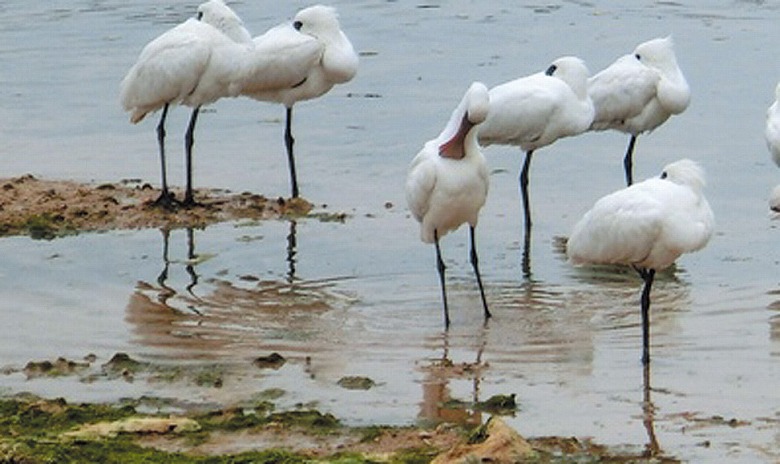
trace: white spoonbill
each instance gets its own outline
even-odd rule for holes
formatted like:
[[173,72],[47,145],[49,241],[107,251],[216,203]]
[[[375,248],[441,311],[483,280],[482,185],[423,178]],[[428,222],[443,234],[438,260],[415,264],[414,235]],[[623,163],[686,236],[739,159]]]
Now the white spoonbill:
[[254,38],[255,47],[249,64],[250,68],[241,93],[257,100],[280,103],[286,107],[286,121],[284,137],[288,158],[293,197],[299,196],[293,151],[294,138],[291,131],[293,106],[296,102],[316,98],[326,93],[336,84],[348,82],[355,76],[358,66],[358,56],[348,38],[341,30],[335,9],[320,4],[299,11],[291,23],[285,23],[271,29],[264,34]]
[[141,121],[149,113],[162,109],[162,113],[157,129],[162,178],[162,192],[156,203],[169,207],[174,205],[175,199],[168,189],[167,181],[164,140],[165,136],[165,121],[170,104],[182,104],[193,108],[185,136],[185,144],[187,171],[187,186],[183,204],[189,206],[193,205],[191,157],[194,127],[201,106],[227,96],[237,96],[240,90],[240,72],[238,67],[247,48],[252,46],[251,37],[238,16],[220,0],[211,0],[200,5],[198,9],[198,20],[190,19],[167,31],[153,40],[144,47],[138,59],[125,76],[120,85],[120,100],[125,110],[131,112],[130,121],[135,124]]
[[[780,167],[780,82],[775,87],[775,100],[772,105],[768,108],[766,116],[765,137],[767,145],[773,160]],[[770,205],[770,209],[776,212],[780,212],[780,185],[772,190],[769,201]]]
[[649,364],[649,317],[650,293],[655,273],[671,265],[681,254],[699,250],[707,244],[713,232],[714,222],[713,213],[703,193],[705,183],[703,169],[696,163],[686,158],[666,166],[661,175],[619,190],[600,199],[594,205],[575,226],[567,242],[567,255],[573,264],[622,264],[632,266],[644,280],[641,302],[643,341],[643,364]]
[[590,129],[597,131],[612,129],[631,134],[624,160],[624,167],[627,186],[633,183],[633,165],[632,156],[637,137],[642,133],[652,131],[666,121],[671,115],[681,113],[688,107],[690,100],[690,90],[687,82],[677,63],[672,38],[667,36],[642,43],[636,47],[633,53],[622,56],[612,64],[589,79],[588,91],[597,111]]
[[412,213],[421,224],[421,238],[424,243],[435,243],[437,263],[444,307],[445,327],[449,327],[450,323],[445,282],[445,267],[441,254],[439,242],[440,237],[466,223],[470,225],[470,260],[476,275],[482,301],[485,320],[491,316],[486,300],[478,265],[475,236],[479,212],[485,202],[488,189],[488,175],[486,163],[477,143],[477,126],[485,120],[489,110],[489,92],[484,84],[475,81],[469,88],[451,116],[447,125],[438,137],[427,142],[411,163],[406,183],[406,199]]
[[574,57],[563,57],[554,61],[545,71],[521,78],[493,87],[490,91],[490,109],[486,120],[479,128],[479,143],[484,146],[494,144],[519,146],[525,153],[525,159],[519,179],[524,210],[526,236],[531,229],[531,216],[528,191],[528,174],[533,153],[537,149],[553,143],[560,138],[577,135],[588,129],[594,116],[594,108],[587,92],[588,69],[581,59]]

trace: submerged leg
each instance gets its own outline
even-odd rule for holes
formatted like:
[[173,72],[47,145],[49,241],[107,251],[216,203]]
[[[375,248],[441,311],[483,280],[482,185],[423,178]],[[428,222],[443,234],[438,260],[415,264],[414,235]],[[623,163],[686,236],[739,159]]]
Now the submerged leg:
[[486,320],[492,316],[488,308],[478,263],[478,257],[476,249],[475,236],[475,229],[472,225],[470,228],[470,241],[471,243],[470,260],[476,276],[484,311],[484,317]]
[[519,178],[524,211],[525,229],[526,235],[530,235],[530,232],[532,224],[528,190],[530,165],[532,160],[533,150],[529,150],[526,154],[522,170]]
[[521,268],[524,278],[529,279],[531,276],[531,228],[526,228],[524,232],[523,249],[522,253]]
[[291,128],[292,124],[292,107],[287,107],[286,112],[285,143],[287,152],[290,175],[292,190],[292,198],[297,198],[299,194],[293,149],[294,141]]
[[161,193],[154,203],[161,206],[168,208],[172,207],[175,199],[169,190],[167,180],[167,165],[165,157],[165,145],[164,140],[166,135],[165,126],[165,122],[169,108],[169,104],[166,103],[163,108],[162,114],[156,130],[159,148],[159,153],[161,165]]
[[624,159],[624,165],[625,175],[627,186],[632,185],[633,181],[633,165],[632,156],[637,137],[636,135],[632,135],[630,139]]
[[642,333],[643,343],[642,362],[644,365],[648,365],[650,361],[649,347],[650,331],[649,333],[650,327],[649,311],[650,305],[650,294],[656,270],[652,269],[637,269],[644,282],[644,286],[642,291],[641,300]]
[[447,298],[445,280],[445,271],[446,267],[442,259],[441,255],[438,235],[438,231],[434,230],[434,236],[437,261],[437,268],[440,279],[441,290],[444,307],[445,329],[448,329],[450,325],[450,320],[449,315]]
[[194,200],[192,184],[192,149],[194,142],[194,128],[196,124],[200,108],[201,107],[196,107],[192,112],[191,116],[185,136],[186,187],[183,205],[187,207],[195,206],[196,204]]

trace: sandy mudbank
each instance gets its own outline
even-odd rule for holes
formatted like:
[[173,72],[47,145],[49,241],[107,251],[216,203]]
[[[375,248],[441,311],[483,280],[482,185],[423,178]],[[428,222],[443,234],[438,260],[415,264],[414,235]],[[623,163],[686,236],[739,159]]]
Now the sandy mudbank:
[[[154,204],[154,200],[159,196],[159,190],[138,180],[125,180],[115,183],[89,184],[60,180],[44,180],[28,175],[0,180],[0,236],[23,235],[46,239],[81,231],[101,231],[119,229],[201,227],[219,222],[243,219],[261,220],[308,214],[313,206],[304,199],[269,198],[249,192],[235,193],[226,190],[212,189],[199,189],[195,191],[195,199],[200,203],[198,207],[165,209]],[[183,198],[182,192],[174,189],[177,198]]]

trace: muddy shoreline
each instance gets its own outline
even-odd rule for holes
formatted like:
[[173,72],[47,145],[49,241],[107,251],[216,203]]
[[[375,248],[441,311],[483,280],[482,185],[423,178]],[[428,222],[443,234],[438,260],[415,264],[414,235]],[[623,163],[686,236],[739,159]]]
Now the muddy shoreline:
[[[195,189],[195,197],[199,205],[191,208],[178,207],[164,208],[154,203],[161,191],[135,178],[112,183],[90,184],[61,180],[43,180],[28,174],[20,177],[0,179],[0,236],[27,235],[39,239],[49,239],[59,236],[82,232],[95,232],[122,229],[204,227],[214,223],[237,220],[265,220],[293,216],[304,216],[312,211],[313,205],[303,199],[270,198],[249,192],[236,193],[219,189]],[[182,189],[172,189],[177,198],[183,198]]]
[[[499,463],[638,462],[671,463],[679,461],[649,449],[637,451],[616,450],[577,437],[522,437],[501,418],[521,413],[514,396],[498,395],[478,404],[461,404],[464,410],[481,411],[489,416],[484,424],[443,422],[402,426],[369,425],[357,427],[344,425],[339,418],[305,404],[286,410],[278,410],[273,400],[285,392],[267,391],[257,393],[251,400],[211,407],[188,407],[172,398],[127,398],[112,404],[76,403],[63,398],[43,398],[23,392],[0,398],[0,462],[27,463],[52,462],[169,462],[338,463],[460,463],[483,462]],[[76,377],[82,382],[96,382],[120,379],[127,382],[174,382],[208,388],[221,388],[226,375],[216,368],[207,372],[137,360],[124,353],[117,353],[107,362],[90,354],[79,360],[64,359],[32,361],[23,367],[4,366],[2,375],[23,375],[30,379]],[[252,361],[257,369],[275,369],[285,359],[276,352]]]

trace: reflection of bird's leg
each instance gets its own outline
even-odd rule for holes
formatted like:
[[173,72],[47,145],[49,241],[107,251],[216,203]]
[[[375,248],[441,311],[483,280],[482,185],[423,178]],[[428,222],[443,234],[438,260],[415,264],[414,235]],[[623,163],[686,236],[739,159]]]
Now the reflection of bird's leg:
[[[194,292],[194,288],[198,283],[199,277],[195,270],[195,263],[198,255],[195,253],[194,230],[191,228],[187,228],[187,236],[188,250],[185,270],[190,277],[190,284],[187,285],[186,290],[197,302],[201,301],[199,297]],[[190,304],[186,307],[199,316],[204,315],[194,304]]]
[[297,198],[299,194],[293,149],[294,141],[291,128],[292,124],[292,107],[288,107],[286,110],[285,143],[288,157],[288,161],[292,188],[292,198]]
[[475,365],[473,383],[473,400],[474,404],[477,404],[479,400],[480,386],[481,380],[482,366],[482,356],[487,343],[485,330],[480,330],[480,344],[477,353],[475,361]]
[[631,186],[633,182],[633,165],[632,156],[637,137],[636,135],[631,135],[631,136],[624,159],[624,165],[625,175],[627,186]]
[[296,261],[297,247],[297,222],[291,219],[289,232],[287,236],[287,255],[286,260],[288,264],[287,282],[291,284],[295,281],[296,267],[297,259]]
[[648,443],[646,447],[646,457],[653,457],[659,455],[661,450],[654,430],[654,406],[651,399],[650,370],[650,364],[645,364],[643,368],[643,393],[643,421],[648,437]]
[[159,149],[159,153],[161,165],[161,195],[155,200],[154,204],[168,208],[172,207],[174,203],[174,198],[169,191],[167,181],[167,168],[165,156],[165,145],[164,141],[166,134],[165,127],[165,122],[169,108],[169,104],[167,102],[163,108],[162,114],[157,127],[157,134]]
[[649,341],[650,337],[649,328],[650,322],[649,318],[650,298],[650,293],[656,271],[653,269],[637,268],[637,271],[644,281],[644,285],[641,297],[641,311],[642,323],[643,347],[642,362],[644,365],[648,365],[650,361],[649,348]]
[[475,229],[472,225],[470,228],[470,239],[471,245],[470,260],[475,273],[482,301],[484,313],[484,318],[487,319],[491,317],[486,300],[481,276],[479,270],[475,239]]
[[195,253],[194,230],[191,228],[187,228],[187,241],[188,245],[187,266],[184,268],[190,277],[190,284],[186,288],[188,292],[191,295],[196,298],[198,297],[193,292],[194,287],[198,284],[198,279],[199,277],[195,271],[193,264],[198,255]]
[[182,204],[187,207],[191,207],[196,205],[193,194],[192,183],[192,147],[194,143],[194,129],[197,119],[199,113],[200,107],[196,107],[192,112],[191,116],[185,136],[186,187],[184,200]]
[[434,236],[435,246],[437,258],[437,269],[439,274],[441,287],[442,297],[444,306],[445,328],[449,328],[450,322],[448,307],[446,290],[445,281],[445,271],[446,267],[442,259],[441,255],[438,235],[438,231],[434,229]]
[[160,229],[163,237],[163,260],[164,266],[157,278],[157,282],[162,290],[160,292],[158,296],[158,300],[161,304],[166,305],[167,300],[176,294],[175,290],[174,290],[166,284],[168,277],[169,267],[170,263],[169,258],[169,243],[170,231],[167,229]]

